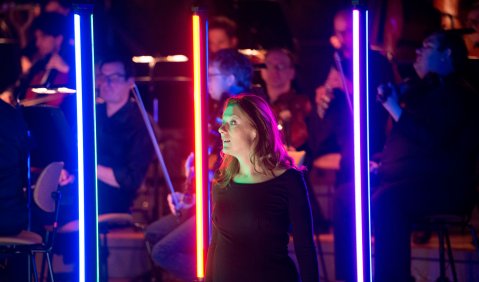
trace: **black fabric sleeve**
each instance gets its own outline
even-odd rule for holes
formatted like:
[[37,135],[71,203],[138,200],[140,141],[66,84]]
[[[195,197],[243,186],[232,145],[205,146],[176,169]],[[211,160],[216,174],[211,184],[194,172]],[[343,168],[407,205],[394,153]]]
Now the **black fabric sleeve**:
[[[212,226],[212,238],[210,243],[209,246],[207,254],[207,259],[205,277],[205,282],[212,282],[213,280],[214,264],[213,266],[215,256],[217,237],[217,231],[215,226],[213,222],[211,222]],[[213,209],[214,211],[215,200],[216,199],[215,194],[215,189],[218,189],[213,187],[212,192],[212,199]],[[212,213],[214,217],[214,212]]]
[[125,165],[118,166],[114,165],[112,169],[115,177],[120,186],[120,189],[135,192],[141,184],[144,178],[153,154],[153,148],[150,140],[148,137],[146,130],[137,129],[137,132],[132,136],[132,140],[130,150],[124,153],[127,155]]
[[217,231],[214,225],[212,227],[212,239],[209,246],[207,254],[206,272],[205,275],[205,282],[212,282],[213,280],[214,265],[213,265],[216,247],[217,233]]
[[428,103],[421,104],[413,111],[408,110],[407,108],[403,110],[401,115],[396,125],[401,132],[410,139],[422,144],[427,144],[430,146],[442,146],[451,137],[456,135],[464,118],[464,114],[460,103],[453,94],[443,93],[434,99],[429,99]]
[[309,200],[308,197],[306,182],[304,180],[302,173],[298,171],[294,173],[294,178],[288,190],[288,205],[290,220],[292,224],[292,230],[295,252],[298,260],[302,282],[319,282],[319,274],[317,256],[313,236],[312,220]]

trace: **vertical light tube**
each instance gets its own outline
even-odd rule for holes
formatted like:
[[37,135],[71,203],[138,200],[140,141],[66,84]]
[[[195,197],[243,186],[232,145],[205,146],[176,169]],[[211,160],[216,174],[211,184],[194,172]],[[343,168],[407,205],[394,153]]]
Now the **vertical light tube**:
[[366,108],[366,139],[367,143],[366,148],[366,158],[368,171],[367,176],[367,188],[366,192],[367,214],[367,230],[366,247],[368,248],[367,253],[367,260],[369,263],[369,271],[370,281],[372,281],[372,261],[371,232],[371,187],[370,183],[369,162],[370,158],[369,145],[370,144],[369,139],[370,134],[369,121],[369,62],[369,24],[368,9],[365,12],[365,37],[364,44],[365,52],[366,60],[365,58],[366,77],[365,81],[366,91]]
[[85,205],[84,194],[85,185],[84,184],[84,178],[83,139],[83,109],[82,98],[83,94],[82,79],[81,52],[80,20],[81,20],[79,15],[75,13],[74,18],[75,62],[76,74],[76,91],[77,119],[77,124],[78,168],[78,198],[79,220],[79,282],[85,282],[85,255],[84,212]]
[[202,147],[202,127],[201,116],[202,118],[201,109],[202,108],[201,101],[201,74],[200,43],[200,19],[198,15],[193,15],[193,52],[194,74],[194,112],[195,134],[195,163],[196,185],[196,224],[197,266],[197,278],[204,278],[204,245],[203,204],[203,177],[202,164],[203,160]]
[[205,255],[207,247],[209,243],[209,198],[207,155],[207,115],[206,111],[207,107],[206,90],[206,74],[207,66],[206,45],[207,23],[203,12],[196,8],[193,15],[193,78],[194,100],[195,150],[196,204],[196,235],[197,257],[197,276],[200,281],[204,278],[205,272]]
[[359,10],[353,10],[353,106],[354,150],[354,164],[355,186],[355,212],[356,234],[356,251],[357,273],[357,282],[364,282],[363,267],[364,269],[363,253],[362,210],[362,186],[361,163],[361,143],[360,136],[361,138],[360,105],[360,99],[359,62]]
[[99,271],[98,228],[97,217],[98,203],[97,199],[96,146],[96,121],[94,83],[93,30],[93,5],[85,4],[76,4],[74,8],[75,69],[76,85],[77,123],[78,155],[77,153],[78,169],[78,180],[79,242],[79,282],[92,281],[99,281]]
[[353,20],[353,116],[354,138],[354,164],[355,186],[354,192],[355,202],[356,260],[357,276],[357,282],[372,281],[371,261],[370,194],[369,167],[369,155],[368,100],[368,54],[367,11],[362,9],[354,9],[352,14]]

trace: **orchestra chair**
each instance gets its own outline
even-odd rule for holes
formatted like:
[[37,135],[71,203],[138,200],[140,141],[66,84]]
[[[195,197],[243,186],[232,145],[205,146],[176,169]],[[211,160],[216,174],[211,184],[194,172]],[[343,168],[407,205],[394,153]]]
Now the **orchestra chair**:
[[[112,230],[120,228],[131,227],[138,227],[135,223],[132,215],[128,213],[108,213],[106,214],[102,214],[98,216],[98,226],[100,242],[100,271],[101,281],[108,281],[109,274],[108,271],[108,259],[109,255],[108,242],[108,234]],[[78,232],[78,220],[68,222],[68,223],[59,228],[59,232],[60,234],[72,232]]]
[[52,162],[42,171],[33,189],[33,197],[35,202],[40,209],[48,213],[54,213],[54,221],[51,230],[47,232],[44,238],[38,234],[33,232],[24,230],[19,234],[15,236],[4,237],[0,237],[0,253],[4,253],[13,255],[24,254],[28,255],[28,278],[31,282],[32,275],[31,268],[33,268],[33,273],[34,281],[38,282],[38,276],[35,259],[36,253],[43,253],[48,263],[49,279],[53,282],[52,255],[52,249],[57,229],[57,223],[59,211],[59,203],[61,195],[58,189],[58,184],[61,171],[64,165],[64,162]]
[[449,228],[456,227],[463,229],[468,228],[471,234],[473,242],[472,242],[475,246],[478,257],[479,257],[479,242],[478,237],[474,228],[470,223],[470,214],[459,215],[451,214],[438,214],[424,217],[416,222],[416,226],[422,226],[430,228],[432,231],[437,232],[439,248],[439,265],[440,275],[436,282],[448,282],[450,281],[446,275],[446,259],[445,254],[447,250],[447,253],[450,267],[454,282],[458,282],[456,269],[451,246],[449,234]]
[[306,153],[305,151],[294,151],[288,150],[287,153],[290,158],[292,158],[292,159],[294,163],[297,167],[301,167],[303,165]]

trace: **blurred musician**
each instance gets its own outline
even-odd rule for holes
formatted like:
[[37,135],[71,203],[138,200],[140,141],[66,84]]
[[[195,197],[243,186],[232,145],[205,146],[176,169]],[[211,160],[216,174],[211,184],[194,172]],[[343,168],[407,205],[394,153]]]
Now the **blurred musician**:
[[[338,171],[336,175],[336,186],[334,194],[334,208],[333,215],[336,279],[347,281],[356,281],[355,275],[354,216],[354,194],[353,145],[352,110],[350,106],[352,91],[352,56],[353,52],[352,27],[352,10],[341,10],[334,17],[334,35],[331,39],[331,43],[336,50],[335,61],[332,65],[326,81],[316,89],[316,110],[310,120],[310,138],[309,142],[312,152],[311,157],[315,159],[331,152],[340,153],[341,157]],[[384,142],[386,137],[387,113],[376,100],[375,95],[369,95],[369,126],[370,130],[369,147],[371,157],[382,151]],[[369,88],[374,91],[379,84],[393,81],[393,74],[391,66],[385,57],[374,51],[369,50]]]
[[[24,74],[20,79],[14,93],[15,97],[21,100],[38,98],[38,94],[32,91],[30,87],[41,87],[66,86],[69,82],[73,81],[73,47],[68,40],[67,28],[69,25],[69,19],[61,14],[55,13],[43,13],[33,21],[32,28],[35,39],[35,51],[31,54],[26,54],[22,59],[22,66]],[[53,94],[46,103],[53,106],[60,106],[63,101],[64,94]],[[26,52],[32,52],[27,49]]]
[[296,74],[293,55],[289,50],[277,48],[268,50],[265,56],[265,68],[261,68],[261,76],[265,83],[267,95],[267,97],[277,119],[283,136],[283,143],[290,147],[297,149],[303,149],[308,137],[308,133],[305,118],[311,111],[311,104],[306,96],[298,94],[293,88],[292,84]]
[[238,42],[237,31],[237,27],[236,23],[232,20],[228,18],[221,16],[212,18],[209,22],[208,31],[208,45],[210,54],[213,54],[217,52],[222,49],[237,48]]
[[473,33],[465,35],[465,39],[467,47],[469,52],[469,56],[479,59],[479,2],[470,7],[467,11],[466,16],[466,25],[465,23],[466,28],[471,28],[475,31]]
[[396,87],[392,84],[382,85],[378,90],[382,104],[394,121],[394,125],[385,147],[379,171],[380,185],[373,195],[372,213],[375,229],[375,280],[379,282],[412,281],[410,264],[411,246],[410,240],[412,225],[416,220],[425,216],[443,214],[469,215],[472,210],[475,199],[475,187],[474,170],[477,158],[479,140],[478,135],[478,95],[463,77],[462,72],[467,60],[467,49],[460,35],[454,32],[442,31],[432,34],[424,40],[422,47],[418,49],[414,66],[419,79],[411,83],[406,87]]

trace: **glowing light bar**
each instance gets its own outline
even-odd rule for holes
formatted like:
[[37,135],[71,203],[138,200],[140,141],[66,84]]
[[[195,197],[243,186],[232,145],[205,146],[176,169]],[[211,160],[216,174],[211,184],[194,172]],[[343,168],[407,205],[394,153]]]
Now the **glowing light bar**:
[[132,59],[133,62],[136,63],[151,63],[155,61],[154,57],[152,56],[134,56]]
[[196,229],[197,261],[197,278],[204,278],[204,271],[205,267],[204,262],[204,240],[204,207],[203,190],[208,187],[203,187],[204,179],[202,177],[208,173],[203,171],[203,164],[205,156],[203,156],[203,146],[202,142],[203,138],[202,117],[202,81],[201,46],[201,33],[200,16],[196,15],[193,15],[193,46],[194,88],[194,113],[195,135],[195,165],[196,187]]
[[54,89],[51,89],[43,87],[39,87],[37,88],[31,88],[32,92],[39,94],[55,94],[58,92]]
[[189,60],[187,56],[183,55],[168,55],[170,56],[166,56],[165,60],[168,62],[187,62]]
[[98,227],[97,216],[98,204],[97,199],[96,162],[96,143],[95,96],[94,89],[95,84],[93,76],[94,72],[93,43],[93,23],[92,6],[84,6],[75,7],[80,11],[74,14],[75,58],[76,84],[77,123],[78,167],[78,204],[79,218],[78,222],[79,240],[79,282],[92,281],[99,281],[98,252]]
[[189,60],[187,56],[183,55],[179,54],[181,55],[170,55],[162,57],[144,56],[136,56],[132,57],[132,61],[135,63],[145,63],[150,64],[160,62],[186,62]]
[[[370,187],[368,165],[369,160],[368,119],[368,70],[368,66],[367,17],[367,11],[361,11],[358,9],[354,9],[352,14],[353,20],[353,116],[354,138],[354,162],[355,188],[354,192],[355,200],[356,263],[357,271],[357,282],[372,281],[370,235]],[[360,18],[364,15],[364,19]]]
[[240,49],[237,51],[246,56],[254,56],[264,58],[265,52],[264,50],[250,49]]
[[75,91],[77,90],[66,87],[62,87],[54,88],[53,89],[42,87],[38,87],[40,88],[32,88],[32,92],[39,94],[55,94],[59,93],[66,94],[73,94],[77,92]]
[[81,57],[81,42],[80,19],[80,15],[74,14],[74,27],[75,49],[76,84],[77,92],[76,100],[77,108],[77,117],[78,161],[78,186],[79,218],[79,282],[85,282],[85,241],[84,226],[85,222],[84,215],[84,206],[85,202],[84,195],[84,190],[85,186],[84,179],[84,161],[82,152],[84,147],[83,140],[83,104],[82,97],[83,93]]
[[55,90],[59,93],[68,94],[73,94],[77,92],[75,91],[77,90],[66,87],[60,87]]

